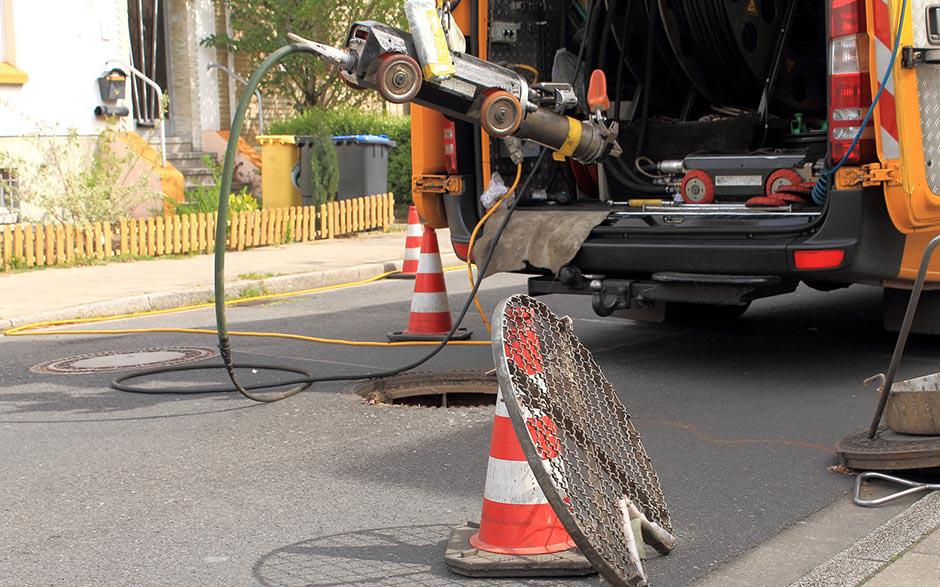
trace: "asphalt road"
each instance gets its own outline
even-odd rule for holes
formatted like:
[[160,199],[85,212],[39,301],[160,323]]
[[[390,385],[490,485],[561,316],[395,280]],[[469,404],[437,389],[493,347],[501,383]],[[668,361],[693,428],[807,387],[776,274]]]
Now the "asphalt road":
[[[236,395],[133,395],[109,390],[110,375],[52,375],[29,372],[29,367],[42,361],[107,350],[123,351],[186,344],[212,348],[212,337],[164,334],[143,336],[66,336],[0,339],[0,511],[0,566],[5,584],[420,585],[595,585],[597,580],[549,582],[464,580],[446,572],[441,557],[449,526],[478,519],[492,415],[490,407],[431,408],[366,405],[344,385],[329,384],[280,403],[256,406]],[[880,330],[880,291],[859,286],[826,294],[804,289],[782,298],[758,301],[742,319],[726,323],[650,325],[593,316],[586,299],[544,298],[556,312],[573,316],[575,329],[625,400],[659,473],[681,544],[671,556],[650,561],[647,568],[655,585],[685,585],[843,495],[852,479],[827,471],[837,439],[866,425],[873,408],[874,392],[861,386],[862,379],[886,368],[895,337]],[[376,340],[405,324],[410,282],[384,282],[363,287],[230,310],[232,328]],[[238,361],[272,361],[311,369],[319,374],[360,372],[393,366],[418,356],[424,351],[334,347],[270,339],[234,339]],[[901,375],[933,373],[940,343],[914,336]],[[489,348],[449,348],[427,368],[489,368]],[[212,326],[210,311],[113,322],[110,326]],[[523,287],[517,275],[492,278],[482,297],[487,308]],[[453,307],[462,302],[465,276],[451,272],[448,281]],[[481,338],[481,322],[472,315],[469,324]],[[221,374],[192,376],[223,381]]]

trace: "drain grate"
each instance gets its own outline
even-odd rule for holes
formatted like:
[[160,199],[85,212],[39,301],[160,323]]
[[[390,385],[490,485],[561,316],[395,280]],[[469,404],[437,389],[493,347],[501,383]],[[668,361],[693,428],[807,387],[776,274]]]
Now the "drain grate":
[[411,373],[382,379],[362,381],[353,387],[353,392],[375,403],[412,405],[430,407],[449,407],[491,405],[495,404],[497,389],[496,375],[475,370],[444,371]]
[[218,356],[218,352],[214,349],[198,347],[164,347],[160,348],[145,348],[134,351],[108,351],[54,360],[38,364],[30,368],[31,372],[45,374],[87,374],[116,372],[140,369],[148,369],[194,362]]

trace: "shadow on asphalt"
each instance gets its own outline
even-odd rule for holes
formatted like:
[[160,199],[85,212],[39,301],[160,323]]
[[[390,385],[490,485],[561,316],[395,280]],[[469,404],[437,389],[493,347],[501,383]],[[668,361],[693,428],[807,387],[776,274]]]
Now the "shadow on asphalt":
[[418,587],[508,587],[537,586],[552,587],[597,585],[597,578],[538,580],[467,578],[451,574],[443,562],[444,552],[451,527],[444,525],[422,525],[371,529],[312,538],[281,547],[262,556],[253,567],[253,577],[264,587],[291,587],[295,586],[334,587],[349,585],[384,587],[408,585]]

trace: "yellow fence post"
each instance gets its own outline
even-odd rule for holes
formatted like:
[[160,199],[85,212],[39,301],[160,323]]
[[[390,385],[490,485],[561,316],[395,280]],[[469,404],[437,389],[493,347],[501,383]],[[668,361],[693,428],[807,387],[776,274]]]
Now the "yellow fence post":
[[34,250],[35,262],[37,266],[45,265],[45,250],[44,245],[45,241],[44,234],[44,227],[40,224],[34,225]]
[[147,241],[147,254],[152,257],[156,255],[157,251],[156,246],[156,223],[155,218],[151,217],[146,219]]
[[103,244],[101,224],[98,220],[92,224],[92,240],[93,247],[91,252],[96,259],[103,259],[104,256],[103,251]]
[[106,221],[102,223],[103,246],[104,256],[109,259],[113,255],[112,246],[112,227],[110,222]]
[[91,224],[85,224],[84,231],[85,253],[86,258],[94,258],[95,254],[94,251],[94,237]]
[[253,232],[253,246],[259,246],[262,242],[262,210],[254,210],[253,212],[252,221],[254,225]]
[[25,262],[27,267],[32,267],[35,261],[34,256],[34,245],[35,245],[32,225],[27,224],[25,225],[24,236]]
[[71,224],[67,224],[65,227],[65,253],[66,261],[69,262],[73,261],[75,256],[75,242],[74,238],[75,232],[75,227]]
[[63,265],[66,261],[66,257],[65,252],[66,248],[65,237],[65,227],[60,224],[55,225],[55,235],[56,247],[55,256],[57,265]]
[[74,226],[75,242],[75,259],[79,260],[85,256],[84,233],[83,229],[80,223],[76,222]]
[[189,253],[191,249],[190,238],[191,234],[190,219],[190,214],[184,214],[181,218],[181,237],[182,245],[181,252],[184,254]]
[[45,236],[45,259],[46,265],[50,266],[54,264],[55,260],[55,231],[53,225],[49,224],[44,224]]
[[14,233],[13,235],[14,241],[14,250],[13,257],[18,261],[22,261],[25,259],[23,250],[24,240],[24,231],[21,224],[16,224],[13,229]]
[[165,253],[165,233],[164,216],[157,216],[155,219],[155,225],[156,239],[155,243],[156,253],[157,256],[163,256]]
[[207,252],[212,253],[215,248],[215,237],[217,213],[212,213],[207,215]]
[[10,266],[12,262],[13,230],[10,225],[4,225],[3,228],[3,243],[2,241],[3,251],[2,262],[4,267]]

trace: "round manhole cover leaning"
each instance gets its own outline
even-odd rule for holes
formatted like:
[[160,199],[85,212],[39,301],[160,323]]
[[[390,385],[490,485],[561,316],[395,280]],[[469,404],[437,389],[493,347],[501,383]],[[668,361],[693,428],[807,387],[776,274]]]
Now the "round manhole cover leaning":
[[217,350],[199,347],[161,347],[159,348],[145,348],[133,351],[109,351],[83,355],[44,362],[29,368],[33,373],[54,374],[86,374],[118,372],[139,369],[150,369],[199,361],[217,356]]

